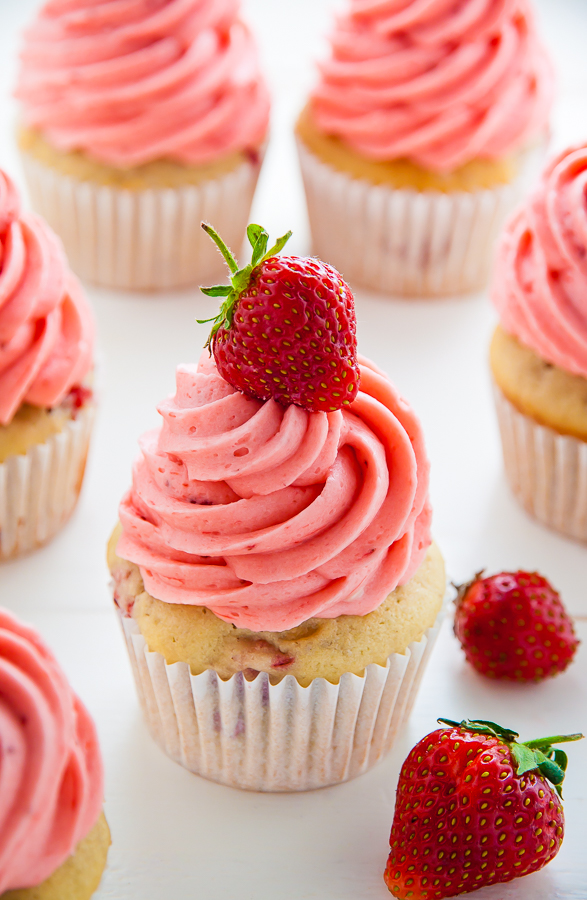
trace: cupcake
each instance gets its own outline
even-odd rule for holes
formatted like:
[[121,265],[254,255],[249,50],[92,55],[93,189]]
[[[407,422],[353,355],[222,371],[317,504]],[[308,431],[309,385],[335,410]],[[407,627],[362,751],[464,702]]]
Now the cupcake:
[[91,384],[94,326],[90,308],[77,280],[70,274],[60,243],[41,218],[21,212],[20,198],[12,181],[0,169],[0,560],[19,555],[47,543],[67,520],[77,501],[83,478],[94,412]]
[[88,900],[97,889],[105,866],[110,840],[109,830],[103,812],[103,771],[95,726],[86,709],[71,689],[55,658],[35,631],[0,608],[0,743],[2,759],[2,790],[0,796],[0,894],[4,900]]
[[218,268],[217,256],[198,228],[203,217],[220,223],[234,247],[241,245],[261,163],[268,128],[269,102],[252,35],[240,18],[238,0],[163,0],[115,3],[106,0],[48,0],[25,33],[16,93],[21,109],[19,142],[33,204],[60,236],[74,270],[84,278],[104,286],[131,289],[161,289],[199,283]]
[[545,140],[552,95],[552,70],[537,36],[529,0],[470,0],[423,4],[417,0],[350,0],[349,11],[338,19],[331,40],[331,55],[320,67],[320,79],[297,123],[297,136],[314,246],[317,254],[337,266],[350,281],[376,290],[407,295],[437,295],[467,292],[482,288],[487,280],[493,245],[502,221],[521,195]]
[[419,421],[385,375],[366,359],[357,360],[353,298],[338,272],[318,260],[262,254],[268,243],[262,234],[246,279],[241,270],[212,330],[213,358],[206,349],[198,364],[180,365],[176,375],[176,393],[159,406],[163,427],[143,436],[130,490],[120,505],[120,524],[108,545],[114,597],[124,630],[143,711],[153,736],[168,754],[191,771],[226,784],[254,790],[304,790],[344,781],[365,771],[385,754],[408,716],[437,631],[445,588],[444,562],[430,535],[429,468]]
[[506,471],[511,488],[524,507],[544,524],[565,535],[587,542],[587,221],[585,201],[587,182],[587,145],[569,149],[553,160],[547,167],[530,201],[515,213],[502,234],[491,295],[501,320],[493,336],[490,356]]

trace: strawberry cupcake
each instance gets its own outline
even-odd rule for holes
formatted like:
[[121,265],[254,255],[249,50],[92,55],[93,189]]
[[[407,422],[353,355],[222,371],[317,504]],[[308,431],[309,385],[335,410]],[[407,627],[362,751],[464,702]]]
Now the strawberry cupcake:
[[35,549],[50,540],[72,513],[82,485],[94,413],[91,379],[93,360],[94,326],[91,310],[80,285],[69,270],[59,241],[40,218],[22,212],[19,195],[12,181],[0,169],[0,561]]
[[501,320],[492,340],[490,359],[507,476],[513,491],[525,508],[543,523],[565,535],[587,542],[587,204],[587,145],[567,150],[549,163],[530,201],[510,219],[502,238],[493,279],[492,298]]
[[80,276],[104,286],[131,289],[162,289],[197,283],[218,269],[218,259],[198,228],[202,217],[221,223],[233,247],[241,246],[268,132],[269,100],[253,36],[241,19],[238,0],[128,0],[48,0],[24,35],[16,93],[21,109],[20,146],[33,204],[62,238],[72,266]]
[[103,795],[103,770],[95,726],[86,709],[71,689],[57,662],[38,634],[0,608],[0,745],[2,757],[0,803],[0,894],[4,900],[88,900],[97,889],[105,867],[110,841],[109,829],[102,811]]
[[521,195],[546,139],[553,81],[550,65],[537,35],[530,0],[452,0],[428,3],[411,0],[349,0],[349,10],[338,19],[331,38],[331,55],[320,66],[320,78],[296,126],[314,246],[318,254],[340,268],[345,277],[368,288],[405,295],[437,295],[467,292],[483,288],[488,276],[493,245],[502,221]]
[[176,393],[159,406],[163,427],[142,437],[131,488],[120,506],[120,521],[108,548],[115,596],[143,709],[153,736],[170,756],[192,771],[219,782],[252,790],[287,791],[310,789],[347,780],[367,770],[386,753],[409,714],[436,633],[445,590],[444,562],[430,535],[429,468],[419,421],[386,376],[367,360],[357,359],[353,295],[336,270],[316,259],[276,256],[284,240],[267,252],[267,233],[250,225],[254,262],[240,272],[225,245],[221,245],[233,273],[232,285],[208,290],[226,298],[212,329],[210,344],[198,364],[178,366]]

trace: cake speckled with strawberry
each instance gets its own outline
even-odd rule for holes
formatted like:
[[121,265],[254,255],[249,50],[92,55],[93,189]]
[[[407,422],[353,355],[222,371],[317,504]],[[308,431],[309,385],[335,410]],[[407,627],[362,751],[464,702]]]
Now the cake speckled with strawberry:
[[[214,320],[208,346],[198,364],[178,366],[176,394],[159,405],[163,427],[142,437],[131,488],[120,506],[121,532],[112,538],[109,555],[116,601],[124,617],[132,619],[148,645],[169,663],[184,662],[193,676],[212,670],[221,678],[268,676],[271,688],[290,674],[300,686],[324,679],[341,689],[349,672],[362,677],[372,663],[389,672],[391,659],[405,667],[410,651],[436,622],[445,590],[444,562],[430,538],[429,467],[419,421],[382,371],[357,356],[353,294],[336,271],[319,260],[277,256],[288,235],[267,251],[267,233],[257,226],[249,226],[253,262],[241,270],[217,234],[206,225],[232,270],[231,284],[205,289],[206,293],[224,298],[219,315]],[[411,679],[399,691],[407,710]]]
[[566,753],[553,745],[582,739],[582,734],[553,736],[520,743],[516,732],[484,720],[455,722],[439,718],[443,727],[424,737],[412,750],[403,764],[397,788],[395,812],[390,838],[391,848],[384,878],[389,890],[397,900],[441,900],[536,872],[550,862],[559,851],[564,835],[564,818],[561,789],[567,764]]

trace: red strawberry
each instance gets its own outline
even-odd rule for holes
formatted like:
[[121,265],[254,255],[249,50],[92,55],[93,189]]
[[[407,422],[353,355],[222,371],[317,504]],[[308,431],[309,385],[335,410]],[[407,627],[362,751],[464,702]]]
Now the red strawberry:
[[441,728],[422,739],[412,750],[403,764],[398,783],[395,812],[390,839],[391,850],[384,877],[390,891],[397,900],[437,900],[505,881],[539,870],[557,854],[563,840],[564,820],[560,797],[566,766],[566,756],[563,751],[553,749],[551,744],[579,740],[583,735],[560,736],[516,744],[517,733],[483,720],[458,723],[440,719],[449,728]]
[[295,404],[309,411],[333,411],[349,405],[358,394],[359,372],[356,355],[356,321],[352,291],[335,269],[315,258],[277,257],[292,232],[279,239],[273,248],[267,252],[268,233],[257,225],[250,225],[246,231],[253,249],[252,263],[239,270],[232,254],[210,225],[201,224],[220,249],[232,273],[231,284],[201,289],[206,295],[226,297],[214,323],[208,343],[212,348],[218,370],[225,379],[240,391],[262,400],[274,399],[284,405]]
[[517,572],[513,573],[504,572],[485,578],[479,573],[472,582],[461,587],[456,601],[455,632],[465,652],[468,661],[482,674],[492,678],[522,681],[539,681],[563,671],[573,659],[579,642],[575,635],[573,624],[556,592],[545,578],[536,573]]

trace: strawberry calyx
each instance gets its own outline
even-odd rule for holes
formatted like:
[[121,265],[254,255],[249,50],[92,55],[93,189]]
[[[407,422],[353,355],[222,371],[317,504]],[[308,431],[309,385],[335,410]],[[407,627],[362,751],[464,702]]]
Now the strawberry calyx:
[[239,298],[247,289],[255,269],[268,259],[278,254],[283,248],[292,234],[291,230],[279,238],[271,248],[267,250],[269,238],[268,232],[258,224],[250,224],[247,228],[247,237],[252,248],[252,258],[250,263],[240,269],[234,256],[228,247],[212,226],[206,222],[202,222],[201,227],[216,244],[226,262],[231,274],[231,283],[227,285],[220,285],[199,288],[207,296],[225,298],[217,315],[209,319],[197,320],[199,325],[209,322],[214,323],[205,346],[210,347],[216,333],[221,327],[230,328],[233,320],[234,308]]
[[458,722],[440,717],[437,721],[441,724],[479,734],[495,737],[507,745],[516,763],[516,773],[519,777],[530,771],[537,770],[551,783],[562,798],[562,785],[566,772],[568,760],[566,753],[552,745],[577,741],[584,738],[583,734],[560,735],[541,738],[523,742],[517,742],[519,734],[511,729],[505,728],[493,722],[485,720],[465,720]]

